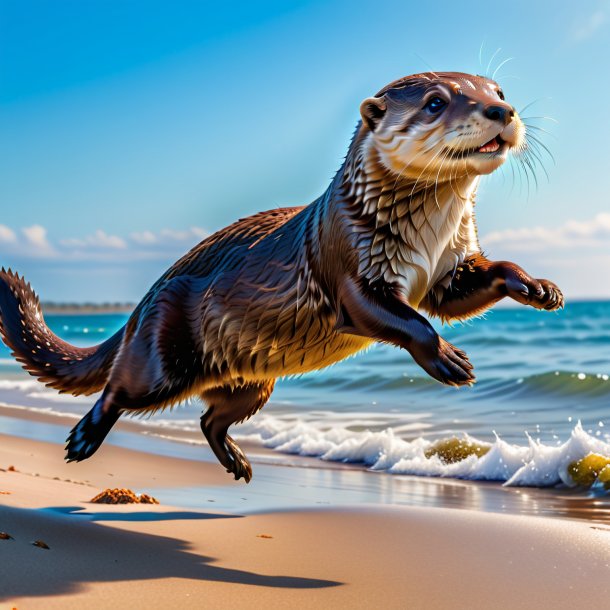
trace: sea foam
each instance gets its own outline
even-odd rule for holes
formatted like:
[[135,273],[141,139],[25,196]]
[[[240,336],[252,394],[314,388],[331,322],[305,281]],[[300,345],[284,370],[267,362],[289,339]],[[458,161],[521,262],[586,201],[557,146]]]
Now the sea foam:
[[524,445],[511,444],[498,437],[490,444],[465,434],[461,436],[465,442],[485,447],[486,452],[483,456],[471,455],[459,461],[448,463],[437,455],[430,455],[430,449],[438,442],[420,437],[410,441],[400,438],[390,429],[379,432],[364,431],[356,432],[341,428],[322,430],[310,424],[287,422],[268,416],[262,416],[256,421],[239,426],[233,437],[259,441],[266,447],[285,453],[317,457],[323,460],[364,464],[372,470],[394,474],[445,477],[479,480],[500,481],[509,486],[525,486],[548,487],[562,483],[572,487],[574,483],[568,473],[568,465],[592,453],[610,456],[610,443],[588,434],[578,422],[565,442],[555,445],[548,445],[527,436]]

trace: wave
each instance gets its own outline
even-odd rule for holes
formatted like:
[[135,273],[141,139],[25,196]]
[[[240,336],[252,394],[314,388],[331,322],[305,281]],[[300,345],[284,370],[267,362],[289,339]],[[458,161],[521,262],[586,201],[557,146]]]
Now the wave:
[[[610,378],[608,374],[559,370],[519,377],[489,377],[480,379],[474,387],[473,397],[514,398],[516,392],[520,397],[526,395],[537,396],[543,394],[554,396],[558,394],[565,396],[574,396],[579,395],[595,397],[610,397]],[[352,390],[377,392],[402,390],[407,389],[415,393],[436,393],[440,391],[453,391],[442,387],[436,381],[428,377],[412,376],[403,373],[401,377],[378,374],[370,374],[356,378],[352,376],[326,374],[310,378],[297,378],[299,387],[315,390],[328,389],[344,392]],[[294,383],[293,379],[286,383]]]
[[[496,434],[493,442],[484,441],[465,433],[456,438],[433,439],[421,437],[430,427],[430,413],[377,414],[373,412],[353,413],[330,413],[322,411],[277,416],[261,414],[255,419],[236,426],[231,433],[235,439],[247,440],[285,454],[313,457],[326,461],[361,464],[372,470],[397,475],[430,476],[501,482],[507,486],[550,487],[562,483],[572,487],[576,484],[569,473],[570,467],[591,454],[601,455],[610,462],[610,434],[603,434],[603,422],[599,422],[597,431],[585,431],[580,422],[573,426],[566,442],[546,443],[532,439],[526,432],[524,444],[506,442]],[[138,432],[188,444],[204,444],[203,438],[192,436],[200,431],[198,421],[190,418],[138,420],[136,426]],[[57,410],[53,407],[13,406],[18,409],[41,414],[79,418],[77,413]],[[32,381],[10,382],[10,388],[31,389]],[[420,435],[410,441],[399,434]],[[1,380],[0,387],[9,386],[9,382]]]
[[493,443],[484,442],[465,434],[460,439],[462,446],[475,446],[484,449],[452,463],[434,450],[439,442],[419,437],[410,441],[397,437],[392,429],[379,432],[356,432],[341,428],[322,430],[310,424],[287,422],[264,415],[259,421],[242,425],[233,437],[257,441],[279,452],[319,458],[327,461],[363,464],[373,470],[395,474],[459,478],[473,480],[500,481],[507,486],[524,486],[547,487],[562,483],[569,486],[576,485],[568,471],[569,466],[593,453],[610,457],[610,443],[587,433],[578,421],[566,442],[553,445],[541,443],[527,436],[527,445],[509,444],[497,436]]

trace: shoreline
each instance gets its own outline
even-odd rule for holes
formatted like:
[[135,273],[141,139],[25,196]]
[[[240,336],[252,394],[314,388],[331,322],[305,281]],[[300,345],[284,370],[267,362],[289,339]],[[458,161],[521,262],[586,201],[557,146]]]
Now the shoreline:
[[[0,528],[14,538],[0,541],[0,602],[26,608],[89,608],[158,606],[251,608],[256,607],[378,607],[381,599],[386,608],[442,608],[459,604],[473,608],[506,607],[510,608],[603,606],[610,591],[610,526],[565,519],[495,514],[465,507],[460,510],[364,502],[357,489],[358,480],[377,481],[421,488],[422,480],[348,470],[329,471],[258,464],[252,484],[236,483],[198,448],[201,459],[193,460],[152,454],[107,444],[94,459],[75,465],[62,462],[62,445],[2,435],[0,441],[0,489]],[[158,497],[161,505],[94,505],[87,501],[105,487],[126,487]],[[337,496],[345,500],[341,505],[309,505],[298,499],[299,492],[314,499]],[[197,495],[198,507],[178,501],[180,497]],[[51,549],[36,548],[30,542],[42,539]],[[292,504],[283,503],[278,490],[293,498]],[[221,497],[231,497],[232,507],[222,507]],[[17,472],[6,471],[11,464]]]
[[[89,480],[89,472],[106,463],[107,455],[124,455],[131,465],[169,461],[173,469],[180,463],[189,476],[175,476],[176,483],[152,478],[148,483],[156,489],[163,501],[196,509],[206,508],[209,501],[224,510],[254,513],[274,509],[291,510],[360,504],[368,507],[405,506],[479,511],[487,513],[578,521],[610,527],[610,496],[603,490],[585,490],[574,488],[507,487],[496,481],[481,481],[456,478],[390,474],[369,469],[362,464],[323,461],[317,458],[281,454],[252,442],[240,442],[253,463],[254,478],[251,484],[236,483],[218,463],[208,446],[199,439],[191,442],[172,440],[162,435],[142,433],[138,423],[128,420],[120,421],[112,436],[91,459],[79,463],[65,464],[63,444],[75,418],[13,407],[7,408],[0,404],[0,457],[4,448],[16,449],[23,444],[35,446],[45,457],[40,467],[24,456],[26,470],[44,476],[54,476],[83,481]],[[130,478],[138,487],[147,484],[147,466],[139,467],[139,478]],[[106,478],[103,484],[112,487],[115,479]],[[8,466],[0,461],[0,469]]]
[[[348,504],[354,502],[388,506],[411,506],[476,510],[492,513],[583,520],[604,525],[610,523],[610,494],[600,486],[589,489],[566,487],[507,486],[498,481],[455,476],[431,476],[427,473],[399,474],[369,468],[364,462],[329,460],[277,451],[254,440],[238,439],[254,467],[254,483],[243,489],[257,491],[249,497],[248,510],[315,508],[320,505]],[[218,463],[198,431],[180,429],[150,428],[138,419],[122,418],[97,454],[91,460],[67,466],[69,472],[75,473],[100,459],[104,455],[106,446],[131,449],[155,457],[165,457],[187,460],[190,467],[202,463],[220,477],[222,483],[231,482],[213,500],[225,510],[243,509],[239,489]],[[62,447],[70,430],[81,415],[40,410],[0,403],[0,443],[19,437]],[[165,490],[165,500],[198,509],[204,506],[199,499],[205,480],[197,483],[190,483],[181,490]],[[63,448],[55,453],[55,461],[63,467]],[[311,491],[304,493],[299,480],[304,481]]]

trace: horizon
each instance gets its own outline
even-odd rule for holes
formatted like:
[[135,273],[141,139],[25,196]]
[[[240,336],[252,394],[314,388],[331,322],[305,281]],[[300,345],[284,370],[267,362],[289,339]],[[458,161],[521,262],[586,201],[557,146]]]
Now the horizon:
[[[536,276],[554,280],[569,298],[610,298],[610,282],[600,282],[610,266],[610,197],[601,186],[610,161],[610,126],[586,105],[610,94],[610,83],[589,76],[603,74],[610,50],[608,2],[594,1],[586,8],[517,2],[509,14],[501,5],[470,11],[473,36],[455,36],[453,23],[463,23],[462,13],[477,4],[444,5],[444,22],[435,19],[439,8],[391,2],[381,11],[370,13],[362,3],[304,1],[288,7],[276,2],[208,8],[191,1],[173,7],[136,0],[130,3],[93,1],[85,4],[35,2],[5,5],[0,23],[0,190],[0,266],[9,266],[27,278],[44,301],[138,301],[164,270],[202,238],[243,216],[280,206],[309,204],[325,190],[347,151],[362,100],[399,76],[431,69],[494,73],[517,109],[534,102],[527,115],[547,118],[533,119],[552,154],[537,171],[538,188],[512,179],[510,166],[481,181],[476,214],[482,247],[494,260],[511,259]],[[401,27],[388,36],[387,11]],[[565,87],[575,80],[578,74],[578,97]],[[433,22],[434,38],[423,25]]]
[[[61,301],[41,300],[41,307],[46,308],[63,307],[67,308],[72,307],[78,308],[95,307],[101,308],[106,307],[135,308],[139,302],[131,301]],[[571,298],[566,304],[566,306],[573,304],[603,303],[610,302],[610,297],[606,296],[592,297],[583,296]],[[494,305],[492,309],[515,309],[520,310],[524,306],[511,300],[503,300]],[[490,312],[485,312],[485,315]]]

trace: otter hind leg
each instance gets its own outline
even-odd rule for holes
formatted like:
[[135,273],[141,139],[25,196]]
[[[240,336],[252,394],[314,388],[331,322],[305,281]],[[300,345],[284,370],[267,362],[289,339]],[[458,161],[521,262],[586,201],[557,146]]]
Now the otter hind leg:
[[66,461],[71,462],[84,460],[92,456],[99,448],[113,426],[120,417],[120,411],[108,398],[107,392],[104,392],[92,408],[73,428],[68,436],[66,448]]
[[248,418],[259,410],[268,400],[272,392],[276,380],[267,380],[259,382],[249,382],[237,386],[227,385],[210,389],[202,393],[202,399],[208,404],[209,408],[201,417],[201,429],[212,450],[221,464],[228,472],[233,473],[236,480],[243,478],[248,483],[252,476],[252,469],[249,461],[239,446],[227,433],[229,427],[233,424]]

